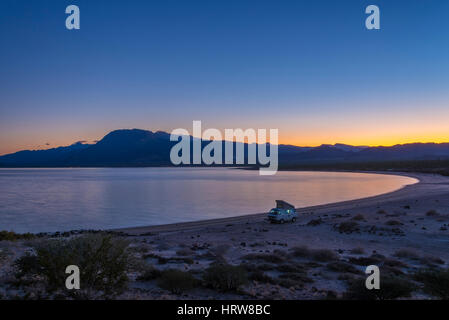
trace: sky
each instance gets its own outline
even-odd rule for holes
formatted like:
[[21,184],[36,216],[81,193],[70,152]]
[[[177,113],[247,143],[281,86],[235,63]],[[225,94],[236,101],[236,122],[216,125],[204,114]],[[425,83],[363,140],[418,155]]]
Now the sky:
[[[0,155],[26,149],[42,149],[71,144],[77,141],[96,141],[114,129],[129,128],[170,131],[176,128],[192,129],[192,121],[201,120],[204,128],[279,129],[279,143],[307,146],[338,143],[358,145],[390,145],[415,142],[449,142],[449,1],[445,0],[347,0],[343,1],[229,0],[159,0],[108,1],[104,0],[1,0],[0,5]],[[67,30],[65,8],[72,3],[80,8],[80,30]],[[367,30],[365,8],[372,3],[380,8],[380,30]]]

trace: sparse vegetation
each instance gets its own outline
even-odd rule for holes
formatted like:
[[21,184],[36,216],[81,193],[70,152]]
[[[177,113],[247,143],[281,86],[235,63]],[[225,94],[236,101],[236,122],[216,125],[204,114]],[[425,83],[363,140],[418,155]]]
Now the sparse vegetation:
[[320,218],[316,218],[318,219],[313,219],[308,222],[307,225],[310,226],[317,226],[323,223],[323,220]]
[[237,290],[240,286],[245,284],[248,280],[248,275],[245,267],[241,266],[235,266],[227,264],[215,264],[206,269],[203,278],[206,286],[220,291],[233,291]]
[[358,214],[354,216],[354,218],[353,216],[351,220],[358,221],[365,221],[365,217],[361,214]]
[[384,223],[389,226],[394,226],[403,225],[400,221],[396,220],[388,220],[388,221]]
[[291,272],[289,273],[284,273],[280,275],[279,274],[279,279],[286,279],[290,280],[294,282],[295,286],[304,286],[305,283],[310,283],[314,280],[309,277],[308,277],[306,273],[299,273]]
[[382,260],[380,257],[371,255],[373,256],[367,257],[357,257],[359,258],[351,257],[349,258],[349,262],[353,264],[363,266],[374,265],[378,264],[383,261]]
[[183,249],[179,249],[176,253],[178,256],[190,256],[194,254],[194,251],[189,248],[181,248]]
[[184,263],[189,264],[189,265],[194,264],[194,260],[192,258],[188,257],[173,257],[167,258],[153,253],[149,253],[149,254],[144,255],[144,259],[152,258],[158,260],[158,264],[166,264],[170,262],[180,262]]
[[263,272],[259,270],[253,270],[255,271],[251,272],[249,276],[249,280],[256,281],[260,283],[266,283],[275,284],[276,282],[276,280],[271,277],[267,275]]
[[360,227],[358,223],[354,221],[345,221],[347,222],[343,222],[337,225],[336,228],[340,233],[344,233],[349,234],[354,232],[358,232],[360,231]]
[[216,256],[223,256],[229,250],[230,246],[227,244],[223,244],[211,248],[210,251]]
[[360,273],[360,271],[352,265],[348,263],[341,261],[335,261],[335,262],[328,263],[326,267],[330,270],[335,272],[346,273],[352,273],[356,274]]
[[436,265],[441,265],[445,263],[445,261],[438,257],[430,256],[427,256],[420,258],[420,263],[424,265],[431,266],[429,267]]
[[364,253],[364,249],[359,247],[351,249],[350,253],[353,254],[358,254],[356,255],[362,254]]
[[6,248],[0,248],[0,262],[5,259],[6,259],[9,254],[10,256],[10,253],[8,249]]
[[163,271],[160,276],[158,280],[158,286],[164,289],[169,291],[174,294],[180,294],[193,288],[197,281],[189,272],[185,272],[177,269],[169,269]]
[[317,250],[312,250],[311,252],[311,256],[316,260],[322,262],[326,262],[336,260],[338,259],[338,255],[334,252],[330,250],[326,249],[319,249]]
[[35,238],[35,235],[30,233],[20,234],[10,231],[0,231],[0,241],[8,241],[25,240],[29,240]]
[[70,265],[75,265],[79,267],[84,290],[95,290],[103,292],[107,296],[122,292],[125,287],[128,280],[126,272],[130,265],[130,257],[127,251],[128,243],[120,238],[114,238],[109,235],[95,234],[91,234],[67,240],[49,240],[39,244],[35,247],[33,253],[28,253],[15,261],[15,266],[17,271],[16,276],[19,278],[27,277],[32,278],[36,276],[43,278],[47,288],[50,291],[65,289],[65,281],[67,276],[65,272],[66,267]]
[[284,255],[278,252],[272,252],[274,253],[269,253],[265,254],[261,253],[262,254],[250,254],[246,255],[241,258],[243,260],[259,260],[268,262],[273,263],[279,263],[284,261],[285,260]]
[[322,262],[326,262],[336,260],[338,260],[338,256],[334,251],[326,249],[308,249],[307,247],[303,246],[299,246],[297,247],[293,247],[292,250],[292,256],[302,258],[310,258],[314,260]]
[[439,216],[439,213],[435,210],[428,210],[430,211],[426,212],[426,216],[431,217]]
[[292,255],[296,257],[308,257],[310,254],[310,250],[305,246],[297,246],[292,248]]
[[412,282],[402,278],[393,276],[383,276],[381,279],[380,289],[372,290],[367,289],[365,283],[366,278],[359,278],[353,279],[348,281],[348,290],[344,293],[344,298],[348,299],[361,300],[392,300],[394,299],[410,297],[412,292],[416,290],[416,286]]
[[291,264],[283,264],[276,267],[276,270],[280,272],[296,272],[294,273],[301,272],[306,272],[308,268],[303,265],[294,263],[289,263]]
[[409,259],[415,260],[419,259],[419,255],[414,251],[409,249],[399,249],[401,250],[397,250],[394,254],[395,257]]
[[152,266],[146,266],[144,270],[141,274],[141,275],[137,277],[137,280],[140,281],[149,281],[154,280],[158,278],[162,275],[162,272],[158,269],[157,269]]
[[419,282],[423,283],[424,286],[423,289],[426,293],[444,300],[449,300],[449,269],[443,270],[427,269],[423,269],[425,270],[420,270],[414,275],[414,279]]

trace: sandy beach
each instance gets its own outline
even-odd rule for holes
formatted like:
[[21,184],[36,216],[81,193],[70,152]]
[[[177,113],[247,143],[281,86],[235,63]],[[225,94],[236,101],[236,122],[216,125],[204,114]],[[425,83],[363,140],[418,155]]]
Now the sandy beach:
[[[217,244],[223,242],[229,244],[232,237],[236,242],[243,241],[249,242],[262,238],[266,240],[283,242],[290,246],[306,244],[318,247],[338,249],[342,247],[350,248],[355,245],[376,249],[389,248],[394,251],[397,247],[410,247],[423,252],[433,252],[442,257],[449,260],[449,253],[445,246],[449,241],[449,232],[440,229],[449,221],[449,177],[437,175],[417,173],[394,173],[418,179],[418,183],[406,186],[397,191],[372,197],[297,209],[299,217],[296,223],[283,225],[271,224],[267,221],[266,213],[247,215],[221,219],[216,219],[165,225],[118,229],[114,230],[133,236],[151,235],[163,239],[168,242],[189,243],[191,236],[201,235],[201,240]],[[353,218],[357,215],[363,215],[363,219],[354,219],[363,227],[374,225],[380,228],[386,227],[385,223],[391,220],[396,220],[401,224],[396,224],[407,236],[393,234],[387,227],[384,233],[380,231],[371,235],[362,232],[343,234],[334,231],[334,225]],[[250,232],[241,233],[249,228],[258,229],[262,228],[267,230],[261,234]],[[315,219],[321,219],[322,223],[316,226],[308,223]],[[434,216],[427,216],[426,213],[434,210],[438,214]]]
[[[362,256],[370,256],[374,253],[400,261],[408,266],[400,272],[411,272],[436,257],[447,263],[449,259],[449,252],[447,248],[449,241],[448,225],[449,221],[449,178],[438,175],[405,173],[404,175],[418,179],[419,183],[407,186],[394,192],[373,197],[305,208],[298,208],[299,218],[296,223],[290,223],[282,225],[270,224],[266,219],[266,213],[242,216],[231,218],[157,226],[122,229],[120,231],[150,243],[152,248],[157,248],[157,254],[166,257],[175,256],[176,252],[184,248],[221,248],[226,251],[222,254],[227,263],[238,264],[246,260],[241,258],[251,254],[271,254],[277,250],[288,252],[291,248],[306,246],[314,250],[324,249],[336,252],[343,261]],[[337,276],[327,270],[325,276],[317,276],[309,290],[322,293],[328,290],[343,291],[345,286],[339,281],[331,278]],[[316,296],[307,291],[295,294],[289,292],[285,295],[290,298],[310,298]],[[351,230],[339,229],[339,225],[346,222],[354,222]]]
[[[380,266],[381,274],[398,276],[420,286],[412,278],[413,273],[426,268],[446,268],[449,261],[449,210],[449,177],[429,174],[402,174],[416,179],[420,182],[390,193],[368,198],[297,209],[300,215],[296,223],[272,224],[266,220],[266,213],[203,221],[154,226],[130,228],[113,230],[131,242],[130,246],[136,258],[160,272],[169,269],[179,269],[199,277],[211,264],[219,262],[234,266],[244,266],[248,271],[250,281],[237,291],[225,293],[201,287],[176,294],[158,287],[156,279],[143,277],[139,271],[130,272],[129,288],[119,298],[144,299],[306,299],[344,298],[350,281],[363,278],[366,266],[372,264]],[[15,258],[26,250],[26,243],[14,242]],[[415,290],[410,298],[433,298],[420,290]]]

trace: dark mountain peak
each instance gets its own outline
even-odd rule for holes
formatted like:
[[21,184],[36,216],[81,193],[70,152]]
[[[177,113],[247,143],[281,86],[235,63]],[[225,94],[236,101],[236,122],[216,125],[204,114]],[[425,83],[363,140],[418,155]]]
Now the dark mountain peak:
[[[146,166],[171,165],[169,156],[171,148],[176,142],[170,140],[170,134],[162,131],[153,132],[148,130],[136,129],[118,129],[110,132],[95,144],[88,144],[84,141],[79,141],[67,147],[60,147],[46,150],[26,151],[21,151],[10,155],[0,156],[0,166],[20,166],[24,167],[31,166],[61,167],[74,166]],[[449,159],[449,143],[418,143],[400,144],[389,147],[376,147],[354,146],[339,143],[333,145],[325,144],[318,147],[300,147],[289,145],[279,145],[279,160],[281,164],[321,163],[366,162],[405,160]]]
[[317,147],[313,148],[313,150],[332,151],[333,150],[338,149],[337,147],[336,149],[334,145],[327,144],[323,144]]
[[170,136],[168,133],[161,131],[152,132],[152,131],[140,129],[120,129],[109,132],[105,137],[98,142],[99,144],[108,143],[133,143],[137,141],[145,141],[153,139],[165,138]]
[[100,147],[103,146],[109,146],[120,147],[134,145],[152,139],[153,135],[154,135],[152,131],[145,130],[139,129],[121,129],[112,131],[102,138],[96,145]]
[[101,141],[113,138],[122,137],[140,137],[147,136],[153,134],[153,132],[148,130],[136,129],[118,129],[112,131],[105,135]]
[[348,151],[357,152],[365,149],[369,147],[367,146],[354,146],[346,144],[339,143],[335,143],[337,144],[334,144],[334,147],[344,151]]
[[77,148],[85,148],[83,147],[88,146],[90,145],[86,142],[88,141],[78,141],[73,143],[68,147]]

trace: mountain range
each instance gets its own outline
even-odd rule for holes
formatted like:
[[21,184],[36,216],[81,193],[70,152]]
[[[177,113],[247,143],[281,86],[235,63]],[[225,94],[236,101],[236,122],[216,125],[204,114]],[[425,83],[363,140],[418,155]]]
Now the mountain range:
[[[170,166],[170,149],[178,142],[170,140],[170,134],[162,131],[153,132],[139,129],[123,129],[110,132],[102,139],[94,144],[87,144],[79,142],[65,147],[61,147],[45,150],[26,150],[6,155],[0,157],[0,167],[128,167],[151,166]],[[449,160],[449,143],[414,143],[383,147],[353,146],[342,144],[328,145],[324,144],[317,147],[302,147],[282,144],[278,146],[279,158],[279,164],[287,166],[296,165],[360,163],[369,162],[406,161]],[[202,141],[203,147],[210,142]],[[245,155],[248,146],[245,144]],[[195,138],[189,137],[191,141]]]

